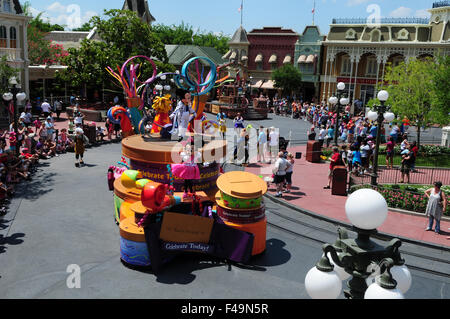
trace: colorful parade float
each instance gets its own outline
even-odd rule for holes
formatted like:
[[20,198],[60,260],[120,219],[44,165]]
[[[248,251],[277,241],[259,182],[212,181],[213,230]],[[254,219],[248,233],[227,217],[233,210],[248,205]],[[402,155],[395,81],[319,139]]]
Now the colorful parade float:
[[[263,253],[266,248],[266,231],[267,225],[263,196],[267,191],[267,185],[260,177],[244,172],[233,172],[221,174],[221,165],[226,157],[227,145],[217,132],[217,124],[207,120],[203,113],[208,94],[215,86],[228,79],[217,79],[219,67],[207,58],[199,57],[187,61],[180,72],[157,75],[155,63],[146,57],[133,57],[116,73],[111,68],[109,71],[123,87],[127,95],[128,106],[115,106],[109,110],[108,116],[113,123],[120,124],[124,132],[121,161],[108,169],[108,187],[114,194],[114,218],[120,229],[120,253],[122,262],[127,266],[150,268],[156,273],[176,255],[182,253],[200,253],[238,263],[248,263],[251,257]],[[170,96],[161,96],[154,99],[153,108],[157,115],[147,115],[143,107],[143,99],[146,90],[151,89],[158,79],[172,77],[178,88],[188,91],[194,97],[188,129],[183,139],[178,139],[175,121],[171,122],[169,113],[171,109]],[[154,68],[153,76],[145,81],[138,80],[142,66],[137,59],[149,62]],[[206,71],[201,59],[210,67]]]
[[230,78],[216,86],[216,99],[207,103],[208,110],[213,114],[223,113],[229,118],[233,118],[237,116],[237,114],[241,114],[245,120],[264,120],[268,118],[269,109],[266,100],[263,101],[258,98],[252,98],[250,92],[250,87],[249,83],[245,78],[241,78],[238,74],[248,74],[246,67],[239,63],[231,63],[226,65],[236,77]]

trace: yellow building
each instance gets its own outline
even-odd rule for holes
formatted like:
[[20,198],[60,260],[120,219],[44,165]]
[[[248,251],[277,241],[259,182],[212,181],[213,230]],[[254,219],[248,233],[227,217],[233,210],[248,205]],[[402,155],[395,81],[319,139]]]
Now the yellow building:
[[23,10],[18,0],[0,0],[0,56],[6,56],[9,65],[19,70],[18,79],[17,79],[23,90],[29,97],[29,73],[28,69],[29,65],[27,39],[27,28],[28,22],[31,18],[24,15]]
[[408,62],[411,58],[432,57],[439,55],[450,55],[450,1],[441,1],[433,4],[433,8],[428,10],[431,14],[431,19],[415,18],[384,18],[379,21],[367,21],[363,19],[334,19],[330,27],[329,35],[323,43],[324,49],[324,58],[322,64],[320,97],[322,101],[328,101],[329,97],[336,94],[336,84],[343,81],[346,85],[346,94],[353,103],[353,110],[355,105],[364,105],[372,98],[376,96],[379,89],[378,83],[382,83],[387,65],[397,65],[403,61]]

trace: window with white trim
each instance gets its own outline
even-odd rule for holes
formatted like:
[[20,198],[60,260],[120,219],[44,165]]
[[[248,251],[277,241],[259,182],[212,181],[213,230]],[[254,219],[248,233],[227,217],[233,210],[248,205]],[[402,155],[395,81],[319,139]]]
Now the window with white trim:
[[5,48],[7,47],[7,28],[4,26],[0,26],[0,47]]
[[10,48],[17,48],[17,31],[15,27],[10,27]]
[[371,42],[380,42],[381,40],[381,32],[378,30],[373,30],[371,34]]
[[341,68],[341,75],[344,75],[349,76],[351,71],[351,64],[350,57],[348,56],[344,56],[342,57]]
[[378,68],[377,59],[374,57],[369,57],[367,58],[366,67],[366,76],[376,76]]
[[2,0],[3,4],[2,8],[4,13],[5,12],[12,13],[12,9],[11,0]]

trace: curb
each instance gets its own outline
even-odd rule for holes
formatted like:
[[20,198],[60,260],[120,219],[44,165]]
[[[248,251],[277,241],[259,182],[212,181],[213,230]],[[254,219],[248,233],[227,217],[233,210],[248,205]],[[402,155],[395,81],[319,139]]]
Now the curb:
[[[427,216],[421,213],[418,213],[410,211],[397,208],[393,208],[389,207],[389,210],[393,212],[402,213],[407,215],[416,216],[420,217],[427,218]],[[441,220],[445,221],[450,222],[450,217],[443,216],[442,215]]]
[[[314,218],[335,224],[336,224],[345,228],[352,230],[353,226],[351,224],[315,213],[306,209],[296,206],[274,196],[267,193],[263,195],[272,201],[277,203],[283,206]],[[382,232],[377,232],[379,233],[372,237],[383,240],[390,240],[396,238],[400,239],[403,242],[411,243],[413,244],[430,248],[443,250],[450,253],[450,247],[440,245],[427,242],[424,242],[396,235],[386,233]]]

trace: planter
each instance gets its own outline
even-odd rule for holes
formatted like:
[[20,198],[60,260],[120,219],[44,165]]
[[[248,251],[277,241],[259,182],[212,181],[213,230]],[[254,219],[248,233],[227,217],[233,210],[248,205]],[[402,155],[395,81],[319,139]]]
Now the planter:
[[139,98],[126,98],[128,108],[133,108],[140,107],[141,105],[141,99]]

